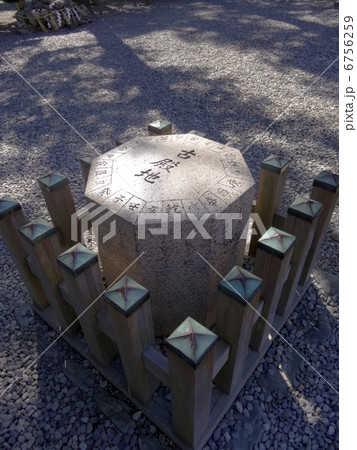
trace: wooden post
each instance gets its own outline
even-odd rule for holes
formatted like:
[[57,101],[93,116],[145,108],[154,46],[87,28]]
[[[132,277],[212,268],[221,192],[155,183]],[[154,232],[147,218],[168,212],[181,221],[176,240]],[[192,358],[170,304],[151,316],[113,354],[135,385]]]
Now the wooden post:
[[[288,170],[289,162],[290,161],[284,158],[271,155],[261,163],[261,167],[256,204],[254,210],[254,212],[258,214],[266,230],[267,229],[272,226],[273,219],[275,211],[280,207]],[[256,225],[254,223],[253,228],[254,231],[251,237],[249,253],[255,256],[257,243],[261,235]]]
[[15,265],[20,274],[27,289],[32,299],[33,303],[37,305],[40,309],[46,308],[49,304],[40,282],[30,269],[26,260],[27,254],[25,248],[18,232],[18,229],[27,223],[21,206],[16,200],[9,196],[5,196],[0,199],[0,233]]
[[[84,219],[89,213],[89,209],[94,206],[87,197],[86,200],[87,203],[88,204],[76,211],[76,215],[72,215],[71,218],[72,222],[71,226],[72,228],[71,237],[74,242],[83,242],[83,233],[92,227],[92,222],[90,219],[86,221]],[[83,176],[85,183],[87,184],[93,157],[86,157],[80,158],[80,162]],[[82,223],[88,224],[86,229],[82,229]]]
[[159,380],[150,375],[145,368],[142,354],[146,348],[151,345],[155,346],[155,340],[149,295],[149,291],[129,277],[125,276],[104,293],[103,297],[112,320],[114,334],[113,339],[116,343],[119,351],[129,389],[130,394],[142,403],[146,403],[159,386]]
[[54,310],[62,330],[69,328],[68,331],[74,333],[78,331],[79,327],[77,321],[71,326],[77,317],[73,308],[63,300],[57,285],[62,281],[62,276],[56,258],[62,251],[58,230],[43,219],[39,218],[18,229],[28,255],[27,261],[32,271],[39,279],[47,298]]
[[314,178],[312,192],[311,190],[310,198],[323,204],[322,210],[319,216],[315,231],[315,235],[313,240],[305,262],[299,282],[299,285],[304,286],[308,280],[316,258],[332,215],[339,193],[339,176],[323,170],[315,179]]
[[150,136],[171,135],[172,133],[172,124],[168,122],[159,120],[148,125],[148,131]]
[[41,178],[38,181],[48,209],[50,215],[54,226],[58,228],[61,232],[62,242],[64,248],[67,248],[73,244],[71,233],[72,215],[76,213],[76,211],[72,195],[69,185],[68,178],[58,172],[57,172]]
[[216,316],[216,324],[215,331],[219,337],[228,343],[231,347],[229,358],[227,362],[216,376],[215,380],[215,384],[221,388],[226,394],[230,394],[234,389],[240,380],[240,376],[244,368],[245,362],[249,347],[249,342],[253,321],[258,304],[262,280],[256,276],[236,265],[218,285],[218,294]]
[[93,158],[88,156],[86,157],[80,158],[80,162],[82,173],[85,183],[87,183],[91,165]]
[[97,255],[89,250],[83,244],[79,243],[58,256],[57,260],[60,267],[64,282],[65,288],[71,300],[78,317],[84,335],[89,348],[92,354],[101,365],[107,366],[117,353],[116,347],[112,340],[103,333],[100,329],[97,322],[96,315],[102,307],[99,298],[105,289],[98,263],[98,259]]
[[298,284],[306,257],[308,251],[311,245],[319,214],[323,205],[319,202],[300,196],[298,196],[289,208],[286,222],[285,231],[295,236],[296,240],[291,259],[291,269],[287,281],[283,287],[276,313],[283,317],[287,308],[291,303],[295,295]]
[[258,241],[256,258],[254,268],[254,274],[262,278],[263,281],[262,286],[261,297],[264,303],[261,315],[254,325],[250,341],[250,346],[254,351],[259,351],[263,342],[268,336],[270,328],[269,326],[273,321],[283,286],[287,278],[293,247],[295,243],[295,237],[281,230],[271,227]]
[[209,423],[213,374],[215,345],[218,339],[216,335],[194,320],[189,317],[167,338],[165,343],[168,349],[169,377],[169,384],[171,393],[173,428],[175,434],[189,446],[194,447],[197,441],[206,429]]

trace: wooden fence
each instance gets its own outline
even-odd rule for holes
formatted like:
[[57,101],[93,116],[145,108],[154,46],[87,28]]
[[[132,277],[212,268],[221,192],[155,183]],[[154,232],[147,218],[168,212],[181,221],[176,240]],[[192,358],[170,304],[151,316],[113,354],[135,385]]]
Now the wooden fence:
[[[8,195],[0,199],[0,232],[32,298],[34,311],[86,358],[115,386],[121,391],[182,449],[202,448],[266,352],[279,331],[309,286],[311,270],[338,197],[338,176],[328,172],[322,172],[314,179],[310,198],[298,196],[284,215],[279,209],[289,162],[285,159],[273,156],[262,162],[257,200],[252,211],[258,213],[267,229],[263,235],[252,238],[250,252],[256,255],[253,274],[236,265],[217,286],[217,307],[215,327],[211,331],[189,317],[166,339],[167,356],[156,349],[149,291],[126,275],[106,291],[97,255],[80,243],[71,242],[70,225],[75,208],[67,177],[57,173],[42,177],[39,181],[53,224],[39,218],[27,223],[20,204]],[[84,176],[88,175],[89,159],[83,159],[82,164]],[[162,385],[170,387],[171,401],[163,395]]]

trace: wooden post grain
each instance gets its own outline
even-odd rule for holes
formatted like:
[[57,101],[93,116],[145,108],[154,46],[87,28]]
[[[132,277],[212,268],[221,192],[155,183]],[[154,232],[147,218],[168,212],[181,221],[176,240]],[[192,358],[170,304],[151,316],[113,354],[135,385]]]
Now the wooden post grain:
[[258,241],[257,250],[254,268],[254,274],[262,278],[263,282],[262,284],[261,297],[263,301],[263,308],[260,316],[254,325],[250,341],[250,346],[254,351],[259,351],[263,342],[268,336],[270,328],[269,324],[272,324],[283,286],[287,278],[293,247],[295,243],[295,237],[281,230],[271,227],[267,231]]
[[289,306],[294,297],[298,284],[306,257],[308,251],[311,245],[319,214],[323,205],[319,202],[300,196],[298,196],[289,208],[285,227],[285,231],[295,236],[296,240],[295,246],[291,258],[291,268],[288,278],[283,287],[277,309],[277,313],[282,317]]
[[104,293],[103,297],[108,311],[112,320],[112,324],[114,332],[112,339],[116,342],[120,355],[129,389],[130,394],[142,403],[146,403],[159,386],[160,382],[146,371],[142,354],[146,348],[151,345],[155,346],[155,340],[149,295],[149,291],[129,277],[125,276]]
[[93,160],[93,158],[89,156],[81,158],[80,157],[80,162],[82,173],[85,183],[87,183],[89,175],[91,164]]
[[100,297],[105,289],[98,263],[98,258],[96,254],[92,252],[80,243],[79,243],[58,256],[57,260],[60,267],[64,282],[64,287],[78,316],[80,324],[88,346],[91,353],[101,365],[107,366],[117,353],[116,347],[112,340],[101,331],[97,322],[96,315],[101,309]]
[[327,171],[323,171],[313,180],[313,187],[310,196],[310,198],[323,204],[322,210],[319,216],[315,231],[315,235],[308,253],[299,282],[299,285],[305,285],[309,277],[322,242],[338,198],[339,192],[339,176]]
[[169,377],[169,384],[171,393],[173,429],[175,434],[189,446],[194,447],[197,441],[205,431],[209,423],[214,362],[214,355],[215,345],[218,339],[216,335],[194,320],[189,317],[168,337],[165,343],[168,349]]
[[[256,204],[255,205],[254,212],[258,214],[266,230],[267,229],[272,226],[273,219],[275,211],[279,209],[281,203],[287,175],[288,172],[289,160],[284,158],[271,155],[261,163],[261,167]],[[258,240],[261,236],[255,223],[253,226],[254,233],[252,234],[249,252],[251,255],[255,255]]]
[[230,394],[239,382],[240,376],[243,370],[249,347],[249,342],[254,318],[260,295],[262,280],[256,276],[236,265],[218,285],[218,294],[216,316],[216,324],[215,331],[219,337],[228,343],[231,347],[229,358],[227,362],[216,376],[215,380],[215,384],[221,388],[226,394]]
[[25,225],[19,229],[20,236],[23,240],[24,246],[28,255],[27,260],[32,271],[38,278],[48,300],[53,308],[62,330],[68,329],[72,334],[78,331],[80,325],[76,322],[71,326],[76,318],[75,310],[63,300],[57,285],[62,281],[62,277],[61,272],[58,266],[56,257],[61,253],[62,247],[60,242],[58,230],[45,220],[40,218]]
[[172,124],[168,122],[160,120],[158,120],[148,125],[148,131],[150,136],[172,135]]
[[58,172],[57,172],[41,178],[38,181],[48,209],[50,215],[54,226],[58,228],[61,232],[62,243],[64,248],[67,248],[73,245],[71,227],[72,222],[71,217],[76,211],[71,191],[69,185],[68,178]]
[[18,232],[18,229],[26,224],[26,220],[21,206],[16,200],[9,196],[5,196],[0,199],[0,233],[16,267],[19,272],[26,287],[32,299],[33,303],[37,305],[40,309],[46,308],[49,304],[48,300],[39,280],[32,272],[26,260],[27,254],[22,240]]

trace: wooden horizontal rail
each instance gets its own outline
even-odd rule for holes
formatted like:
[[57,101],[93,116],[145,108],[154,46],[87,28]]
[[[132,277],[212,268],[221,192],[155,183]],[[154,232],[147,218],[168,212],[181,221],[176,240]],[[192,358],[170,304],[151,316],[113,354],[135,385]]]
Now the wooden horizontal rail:
[[[166,357],[158,350],[152,346],[148,346],[142,354],[143,359],[145,367],[150,373],[161,381],[164,385],[169,386],[169,378],[168,361]],[[228,344],[221,339],[217,343],[215,352],[215,356],[213,374],[213,379],[227,361],[229,356],[230,348],[229,344]]]
[[169,378],[168,359],[158,350],[153,346],[151,345],[146,348],[142,354],[144,365],[147,371],[162,382],[163,385],[168,386],[169,384]]
[[218,373],[227,361],[229,357],[230,349],[230,345],[220,338],[217,342],[215,351],[215,355],[213,373],[213,378],[215,378]]

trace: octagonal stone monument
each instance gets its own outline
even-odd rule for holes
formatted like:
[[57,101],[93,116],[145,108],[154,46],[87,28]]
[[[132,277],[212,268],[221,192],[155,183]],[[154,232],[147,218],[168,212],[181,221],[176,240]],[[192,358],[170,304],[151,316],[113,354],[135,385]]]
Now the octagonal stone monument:
[[241,265],[245,246],[244,230],[250,215],[254,192],[254,181],[243,158],[238,150],[192,134],[145,137],[133,139],[93,160],[86,189],[86,197],[103,208],[95,208],[99,214],[93,223],[98,245],[98,251],[108,285],[118,278],[128,275],[150,291],[155,331],[155,335],[168,335],[189,315],[207,327],[211,326],[215,319],[215,302],[218,282],[235,265]]

